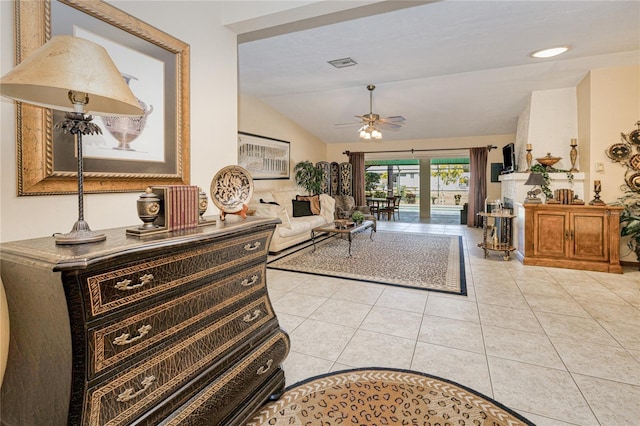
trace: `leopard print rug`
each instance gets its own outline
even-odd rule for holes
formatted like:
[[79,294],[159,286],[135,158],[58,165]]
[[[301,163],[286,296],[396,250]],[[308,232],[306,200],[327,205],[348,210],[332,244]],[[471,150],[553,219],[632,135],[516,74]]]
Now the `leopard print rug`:
[[309,246],[271,261],[266,265],[270,268],[377,283],[457,294],[466,295],[466,285],[464,261],[462,246],[462,237],[458,236],[417,233],[408,233],[381,231],[370,235],[370,230],[353,235],[351,257],[347,257],[349,242],[344,238],[333,236],[316,243],[316,250]]
[[453,425],[504,426],[534,425],[529,421],[493,400],[461,385],[421,373],[394,369],[359,369],[339,372],[314,378],[289,388],[280,399],[261,408],[245,426],[288,425],[320,426],[343,425],[379,426],[386,425]]

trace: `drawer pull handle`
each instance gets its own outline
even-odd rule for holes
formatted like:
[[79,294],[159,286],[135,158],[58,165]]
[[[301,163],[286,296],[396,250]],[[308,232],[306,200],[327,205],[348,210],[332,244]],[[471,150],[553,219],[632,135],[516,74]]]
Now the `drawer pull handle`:
[[132,290],[146,285],[150,283],[155,277],[151,274],[146,274],[140,277],[140,282],[137,284],[131,285],[132,281],[128,279],[118,282],[115,286],[116,289],[126,291]]
[[113,344],[121,346],[127,345],[135,342],[141,339],[148,334],[152,327],[151,325],[144,325],[137,330],[139,334],[131,339],[129,333],[124,333],[114,339]]
[[257,309],[252,312],[247,314],[243,317],[243,321],[249,323],[257,319],[261,316],[262,313],[260,309]]
[[132,388],[125,389],[125,391],[118,395],[117,402],[126,402],[132,400],[146,391],[147,391],[156,379],[156,376],[151,375],[143,379],[141,383],[143,387],[137,391]]
[[257,249],[261,246],[261,243],[258,241],[253,244],[246,244],[243,248],[247,251],[253,251]]
[[266,364],[265,366],[261,366],[257,371],[258,376],[259,375],[262,375],[269,371],[273,363],[273,359],[269,359]]
[[249,279],[247,278],[240,282],[241,285],[246,287],[251,286],[257,283],[259,278],[258,275],[254,275]]

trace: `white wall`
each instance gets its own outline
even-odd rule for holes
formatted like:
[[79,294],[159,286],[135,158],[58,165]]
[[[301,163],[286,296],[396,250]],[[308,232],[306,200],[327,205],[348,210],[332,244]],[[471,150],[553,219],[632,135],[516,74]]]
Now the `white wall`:
[[[211,181],[216,171],[227,165],[237,163],[237,56],[236,35],[222,25],[222,3],[197,1],[127,1],[117,0],[109,3],[189,44],[191,61],[191,95],[190,103],[191,121],[191,184],[201,186],[208,194]],[[12,101],[3,98],[0,102],[1,143],[0,156],[0,242],[50,235],[55,232],[68,232],[77,218],[77,196],[42,196],[16,197],[15,109]],[[140,225],[136,210],[136,203],[139,193],[120,193],[116,194],[90,194],[85,197],[85,217],[93,229]],[[13,1],[1,0],[0,5],[0,73],[4,76],[14,65],[14,42]],[[218,213],[211,202],[208,214]]]
[[291,178],[287,180],[254,180],[254,190],[291,188],[296,186],[294,177],[293,168],[297,162],[306,160],[315,163],[326,159],[326,144],[316,137],[286,117],[255,97],[241,96],[239,100],[239,121],[238,130],[245,132],[287,141],[290,142],[290,158]]
[[[549,152],[552,156],[563,158],[553,167],[560,169],[571,169],[571,164],[569,156],[570,148],[570,140],[578,137],[577,118],[577,96],[575,87],[540,91],[534,91],[531,96],[527,129],[527,139],[525,143],[532,144],[532,151],[533,159],[532,164],[536,164],[535,158],[545,157]],[[526,169],[526,163],[520,169]]]

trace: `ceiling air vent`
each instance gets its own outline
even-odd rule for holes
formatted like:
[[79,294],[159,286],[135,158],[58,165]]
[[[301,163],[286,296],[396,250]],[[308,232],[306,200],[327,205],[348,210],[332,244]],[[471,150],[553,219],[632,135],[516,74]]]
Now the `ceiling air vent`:
[[351,58],[341,58],[343,59],[339,59],[328,61],[328,63],[337,68],[343,68],[356,65],[357,63]]

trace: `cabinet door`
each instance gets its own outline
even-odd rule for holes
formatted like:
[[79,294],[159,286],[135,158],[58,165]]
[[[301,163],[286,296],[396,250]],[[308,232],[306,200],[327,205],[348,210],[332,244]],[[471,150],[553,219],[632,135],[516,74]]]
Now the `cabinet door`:
[[608,261],[609,255],[609,250],[608,217],[602,212],[574,212],[570,214],[571,232],[571,257],[578,260],[589,260]]
[[568,248],[566,243],[565,234],[568,236],[569,230],[568,215],[563,212],[550,212],[545,211],[534,213],[534,222],[536,225],[534,228],[534,256],[555,257],[566,257],[568,254]]

